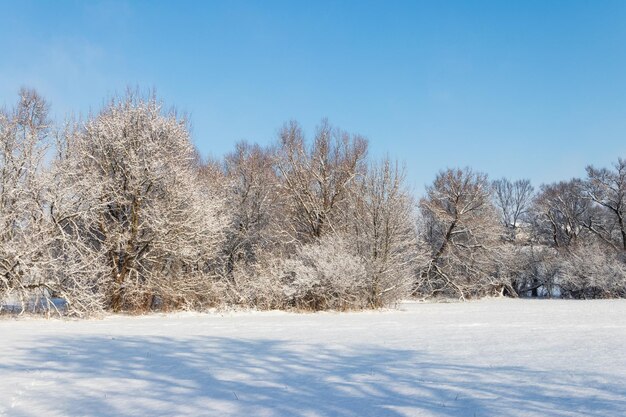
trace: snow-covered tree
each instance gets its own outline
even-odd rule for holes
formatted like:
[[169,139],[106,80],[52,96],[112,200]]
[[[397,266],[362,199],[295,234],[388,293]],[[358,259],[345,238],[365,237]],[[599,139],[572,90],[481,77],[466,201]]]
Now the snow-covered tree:
[[339,310],[370,307],[370,287],[368,283],[366,267],[359,256],[353,253],[350,243],[342,236],[329,234],[313,242],[301,246],[295,255],[282,261],[280,270],[285,298],[288,306],[301,309],[314,310],[334,309]]
[[588,220],[586,224],[587,228],[603,241],[622,251],[626,251],[626,160],[619,158],[612,170],[604,168],[598,169],[591,166],[587,167],[586,193],[589,198],[602,209],[597,211],[595,216]]
[[353,209],[349,217],[353,219],[353,227],[348,238],[356,248],[357,253],[363,258],[367,272],[367,286],[369,290],[369,304],[373,307],[388,305],[409,294],[412,288],[417,265],[415,204],[404,183],[405,173],[396,163],[386,158],[379,163],[372,163],[362,177],[357,181],[351,206]]
[[493,196],[494,202],[499,212],[502,224],[512,233],[512,237],[515,238],[515,234],[517,229],[520,225],[531,206],[534,190],[529,180],[525,179],[512,182],[505,178],[493,181]]
[[590,243],[572,248],[566,253],[559,257],[559,273],[556,281],[561,297],[582,298],[603,298],[626,297],[626,265],[622,254],[606,250],[606,246],[602,245],[597,242]]
[[591,203],[584,195],[584,182],[578,178],[572,180],[542,186],[534,201],[533,210],[533,226],[534,232],[539,240],[544,243],[559,248],[577,244],[581,235],[585,234],[586,230],[584,226],[585,222],[588,217]]
[[226,156],[224,162],[228,204],[231,212],[231,223],[227,233],[227,240],[225,244],[225,273],[231,273],[237,263],[252,263],[257,261],[259,252],[270,249],[277,250],[281,243],[281,234],[287,220],[285,210],[285,199],[281,193],[278,175],[274,169],[276,156],[273,149],[265,149],[258,145],[252,145],[242,141],[236,145],[235,151]]
[[21,89],[19,93],[19,101],[13,110],[0,110],[0,309],[4,298],[13,296],[21,301],[23,307],[35,297],[49,298],[51,294],[50,282],[46,276],[46,254],[48,250],[49,238],[45,213],[46,207],[44,196],[45,186],[42,175],[42,170],[47,147],[50,128],[48,117],[48,104],[35,90]]
[[466,169],[449,169],[438,174],[433,184],[427,187],[427,196],[420,201],[420,207],[422,218],[421,242],[430,253],[429,261],[422,269],[417,289],[418,293],[455,295],[462,298],[500,292],[508,285],[507,280],[498,276],[500,241],[502,230],[494,207],[491,201],[491,187],[486,175]]
[[327,121],[323,121],[318,129],[310,147],[305,140],[301,127],[295,121],[285,125],[281,132],[276,167],[280,177],[282,190],[288,199],[288,209],[292,222],[287,232],[295,241],[308,242],[319,238],[328,232],[340,232],[345,226],[345,214],[346,206],[349,202],[350,188],[354,185],[356,178],[364,171],[368,145],[365,139],[357,135],[352,135],[331,126]]
[[65,136],[55,167],[54,177],[61,192],[53,202],[52,215],[59,232],[59,247],[71,255],[59,254],[60,269],[82,270],[86,282],[80,282],[82,289],[100,297],[104,307],[115,311],[160,308],[179,308],[206,302],[212,281],[205,274],[208,260],[215,256],[222,238],[223,222],[223,201],[217,196],[207,195],[199,182],[195,151],[190,141],[185,121],[163,111],[161,103],[154,98],[145,99],[130,93],[124,99],[114,100],[97,115]]

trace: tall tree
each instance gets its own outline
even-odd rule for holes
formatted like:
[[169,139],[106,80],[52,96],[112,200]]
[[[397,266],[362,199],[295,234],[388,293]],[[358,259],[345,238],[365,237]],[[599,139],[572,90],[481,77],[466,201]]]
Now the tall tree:
[[357,247],[357,252],[365,262],[367,270],[367,286],[369,293],[369,304],[375,307],[386,305],[392,300],[396,300],[409,292],[413,283],[417,253],[416,249],[415,210],[414,200],[405,186],[405,173],[398,163],[386,158],[379,163],[371,163],[366,173],[360,178],[354,191],[353,216],[353,229],[348,235]]
[[365,139],[357,135],[352,135],[332,127],[325,119],[318,128],[312,144],[307,145],[301,128],[295,121],[287,124],[280,133],[280,145],[276,165],[285,193],[289,196],[291,207],[293,223],[289,232],[295,240],[304,242],[319,238],[329,231],[337,231],[342,219],[342,209],[349,195],[349,188],[354,184],[356,177],[364,171],[368,145]]
[[42,169],[48,143],[50,124],[48,117],[48,104],[35,90],[21,89],[19,93],[19,101],[13,110],[0,110],[0,306],[3,298],[13,293],[21,300],[24,307],[26,299],[34,295],[49,296],[51,292],[44,268],[45,253],[48,249],[49,237],[46,231],[46,225],[44,193],[45,189],[42,177]]
[[85,256],[94,258],[85,268],[93,267],[92,276],[98,277],[90,289],[102,296],[105,307],[116,311],[178,306],[203,301],[209,282],[203,274],[207,259],[215,255],[222,236],[222,200],[217,196],[206,196],[199,182],[195,151],[191,144],[185,122],[172,113],[163,113],[161,103],[154,98],[145,99],[130,92],[124,99],[114,100],[81,128],[71,132],[64,146],[68,150],[57,163],[56,178],[66,191],[55,204],[53,215],[61,233],[60,239],[66,244],[75,248],[76,258],[67,262],[85,263]]
[[491,188],[486,175],[466,169],[449,169],[438,174],[433,184],[427,187],[427,196],[420,201],[420,207],[423,220],[422,239],[431,253],[430,260],[421,275],[423,287],[434,293],[455,293],[461,298],[502,290],[508,284],[497,276],[498,252],[500,246],[499,239],[501,231],[491,199]]
[[232,222],[228,230],[225,251],[226,258],[225,265],[227,274],[231,273],[236,263],[241,262],[245,264],[255,262],[259,253],[268,250],[276,250],[280,244],[282,227],[287,217],[284,211],[284,198],[280,192],[278,176],[274,168],[276,157],[274,149],[265,149],[256,144],[252,145],[245,142],[241,142],[236,145],[235,151],[225,157],[224,164],[227,188],[228,205],[232,213],[231,218]]
[[589,198],[594,202],[606,210],[616,226],[618,237],[613,235],[611,228],[607,228],[605,223],[601,221],[592,222],[588,222],[588,228],[605,241],[617,241],[622,251],[626,251],[626,160],[619,158],[617,162],[613,166],[613,170],[603,168],[597,169],[592,166],[587,166],[587,172],[588,178],[586,184],[586,191]]

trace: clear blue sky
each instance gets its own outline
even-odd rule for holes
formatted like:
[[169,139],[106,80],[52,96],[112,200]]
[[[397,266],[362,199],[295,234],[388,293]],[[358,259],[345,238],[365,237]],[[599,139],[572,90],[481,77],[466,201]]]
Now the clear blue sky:
[[322,116],[344,129],[369,137],[373,157],[387,153],[407,163],[410,184],[419,193],[442,167],[469,165],[494,177],[529,178],[536,184],[584,175],[585,164],[607,165],[626,153],[626,1],[378,1],[224,1],[170,2],[66,1],[0,1],[0,105],[13,103],[20,85],[35,87],[51,101],[56,118],[70,111],[85,113],[99,108],[105,99],[131,85],[146,89],[155,87],[161,98],[191,116],[194,140],[203,154],[218,157],[232,149],[237,140],[272,143],[280,126],[289,119],[298,119],[311,134]]

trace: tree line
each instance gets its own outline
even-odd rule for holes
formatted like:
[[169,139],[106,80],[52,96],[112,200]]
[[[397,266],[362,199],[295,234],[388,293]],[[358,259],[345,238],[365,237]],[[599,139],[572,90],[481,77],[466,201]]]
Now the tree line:
[[99,113],[55,127],[49,120],[49,104],[34,90],[22,89],[15,107],[0,112],[0,304],[80,316],[102,312],[139,312],[155,310],[203,309],[227,305],[264,309],[339,310],[385,307],[407,297],[451,297],[463,299],[493,295],[586,298],[624,297],[626,293],[626,160],[619,159],[611,168],[587,167],[587,177],[542,186],[536,191],[528,180],[489,180],[487,175],[468,168],[442,170],[420,199],[415,199],[406,184],[403,166],[388,158],[368,158],[368,140],[322,121],[309,140],[297,122],[286,123],[271,147],[243,142],[221,160],[202,160],[192,143],[186,119],[165,108],[157,98],[130,92],[107,103]]

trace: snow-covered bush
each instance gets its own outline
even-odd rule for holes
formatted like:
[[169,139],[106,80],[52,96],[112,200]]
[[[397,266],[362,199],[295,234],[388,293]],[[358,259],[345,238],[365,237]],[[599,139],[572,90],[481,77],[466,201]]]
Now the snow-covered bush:
[[369,284],[367,280],[367,272],[362,259],[352,253],[346,241],[343,237],[328,235],[316,242],[304,245],[300,248],[295,256],[284,261],[281,267],[283,276],[283,289],[288,305],[301,309],[317,310],[330,309],[345,310],[343,309],[363,308],[368,306]]
[[561,258],[561,266],[558,279],[558,284],[561,296],[575,298],[603,298],[626,297],[626,264],[620,255],[598,245],[579,246]]
[[226,279],[222,279],[217,283],[223,302],[227,304],[254,308],[264,310],[286,308],[287,305],[282,286],[282,259],[271,253],[258,253],[258,262],[252,263],[238,262]]
[[542,246],[506,244],[503,248],[503,262],[506,272],[510,278],[510,284],[515,295],[522,297],[526,296],[535,297],[539,296],[544,297],[557,296],[556,283],[560,268],[559,257],[559,252],[553,248]]
[[342,237],[328,235],[317,241],[303,245],[289,259],[270,255],[264,256],[260,262],[252,265],[237,265],[225,288],[226,299],[235,304],[262,309],[279,309],[317,310],[330,309],[343,310],[369,307],[368,277],[364,263],[361,258],[353,254]]

